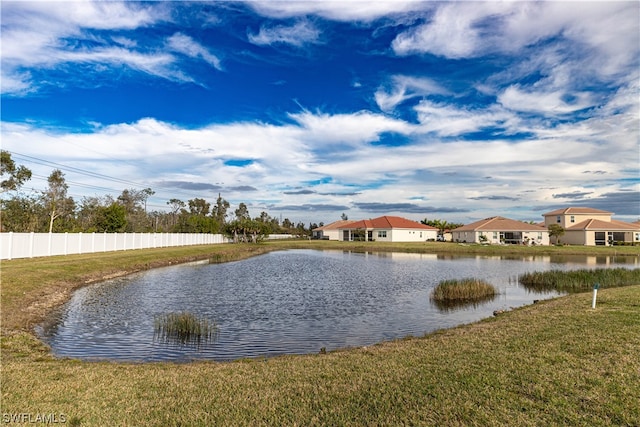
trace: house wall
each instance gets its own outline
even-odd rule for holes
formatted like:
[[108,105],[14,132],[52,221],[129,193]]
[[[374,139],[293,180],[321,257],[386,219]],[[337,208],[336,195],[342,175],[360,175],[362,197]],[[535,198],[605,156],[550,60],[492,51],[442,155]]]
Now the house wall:
[[[547,227],[552,224],[558,224],[564,228],[567,228],[589,219],[593,219],[611,222],[611,214],[568,214],[566,215],[553,215],[545,216],[545,224]],[[558,217],[560,217],[560,222],[558,222]],[[571,220],[573,216],[573,221]]]
[[[387,236],[391,236],[389,241],[398,242],[423,242],[429,240],[435,240],[437,237],[437,230],[406,229],[394,229],[387,232]],[[385,241],[382,239],[376,238],[377,233],[374,230],[374,237],[376,240]]]
[[[579,245],[595,245],[595,235],[594,233],[588,233],[583,230],[576,230],[574,231],[567,231],[560,237],[560,241],[562,244]],[[553,237],[553,244],[557,243],[557,237]],[[587,238],[589,234],[591,235],[591,239]]]
[[341,230],[335,229],[331,229],[333,230],[323,230],[322,232],[322,236],[326,238],[328,237],[330,241],[331,240],[340,240],[341,238]]
[[[472,243],[482,243],[481,235],[486,238],[485,243],[494,244],[501,244],[501,233],[515,232],[511,230],[503,232],[497,231],[453,231],[452,233],[453,241]],[[525,241],[535,242],[536,245],[550,245],[549,236],[546,230],[540,231],[522,231],[522,240]]]

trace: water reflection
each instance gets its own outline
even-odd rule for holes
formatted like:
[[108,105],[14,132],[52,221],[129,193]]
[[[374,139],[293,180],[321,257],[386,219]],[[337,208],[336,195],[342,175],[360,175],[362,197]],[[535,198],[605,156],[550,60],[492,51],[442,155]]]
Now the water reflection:
[[446,313],[454,310],[458,310],[462,308],[476,308],[480,307],[486,303],[494,300],[497,298],[497,294],[493,296],[489,296],[481,297],[471,300],[442,300],[432,299],[432,303],[442,312]]
[[180,313],[168,313],[156,316],[154,322],[154,341],[171,346],[188,347],[192,347],[200,350],[202,346],[213,344],[218,334],[218,329],[216,323],[204,317],[200,317],[188,312],[182,312]]
[[[221,360],[284,354],[316,353],[323,347],[329,351],[339,348],[368,345],[409,335],[418,336],[440,329],[452,327],[490,317],[495,310],[505,310],[560,295],[556,292],[532,292],[519,285],[517,277],[527,272],[589,268],[589,257],[570,257],[561,262],[540,256],[511,259],[500,257],[474,257],[397,253],[359,253],[336,251],[292,250],[270,253],[237,262],[175,266],[147,271],[85,287],[75,292],[70,300],[38,328],[38,333],[56,355],[79,358],[144,361],[208,359]],[[200,346],[169,345],[153,336],[157,316],[172,312],[190,312],[197,316],[216,320],[218,332],[214,340]],[[499,293],[495,299],[478,304],[443,310],[430,299],[431,291],[441,280],[476,277],[494,285]],[[609,265],[633,267],[638,265],[618,258],[606,260]]]

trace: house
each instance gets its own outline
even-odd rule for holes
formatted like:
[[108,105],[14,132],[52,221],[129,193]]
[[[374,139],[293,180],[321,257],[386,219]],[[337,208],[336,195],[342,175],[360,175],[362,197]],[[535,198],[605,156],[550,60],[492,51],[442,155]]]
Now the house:
[[452,235],[453,241],[470,243],[513,244],[549,245],[549,237],[548,230],[540,225],[532,224],[506,218],[500,216],[496,216],[474,222],[452,230]]
[[[543,214],[545,226],[548,227],[552,224],[558,224],[565,230],[563,235],[559,237],[560,243],[579,245],[609,245],[623,243],[640,244],[640,224],[634,223],[629,223],[612,219],[613,212],[584,207],[570,207],[556,210]],[[558,237],[552,237],[552,243],[557,243]]]
[[401,242],[422,242],[430,240],[436,240],[438,233],[438,229],[421,223],[400,217],[394,216],[383,216],[377,218],[352,222],[339,227],[341,234],[338,240],[347,241],[361,240],[366,241]]
[[340,231],[339,227],[355,222],[351,220],[339,220],[329,224],[316,228],[312,230],[312,236],[314,239],[331,240],[340,240]]

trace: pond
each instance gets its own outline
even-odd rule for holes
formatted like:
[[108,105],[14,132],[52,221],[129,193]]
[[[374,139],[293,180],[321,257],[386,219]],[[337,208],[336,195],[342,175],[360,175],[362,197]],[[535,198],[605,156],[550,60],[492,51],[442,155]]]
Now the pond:
[[[49,345],[56,356],[96,360],[149,361],[229,360],[290,354],[304,354],[356,346],[364,346],[408,336],[420,336],[439,329],[452,327],[490,317],[495,310],[506,310],[557,296],[556,292],[544,293],[530,292],[519,285],[517,276],[526,272],[604,267],[638,267],[638,257],[561,257],[537,256],[512,258],[480,256],[469,257],[398,253],[361,253],[337,251],[290,250],[269,253],[245,260],[220,264],[196,263],[160,268],[87,286],[74,292],[70,300],[36,328],[38,334]],[[499,295],[490,302],[453,309],[441,309],[430,300],[431,290],[443,279],[461,279],[468,277],[486,280],[498,289]],[[216,323],[216,333],[211,340],[196,344],[158,340],[154,330],[154,319],[171,312],[188,312]]]

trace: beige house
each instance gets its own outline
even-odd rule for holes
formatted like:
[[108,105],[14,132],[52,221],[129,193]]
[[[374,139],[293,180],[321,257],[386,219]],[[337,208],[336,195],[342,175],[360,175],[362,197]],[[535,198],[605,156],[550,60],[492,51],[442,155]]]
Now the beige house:
[[312,230],[312,236],[314,239],[331,240],[340,240],[340,227],[355,222],[350,220],[339,220],[329,224],[316,228]]
[[455,229],[451,231],[453,242],[505,244],[549,245],[549,234],[546,228],[539,225],[527,223],[498,216],[484,219]]
[[355,221],[339,227],[341,234],[338,240],[347,241],[354,241],[358,240],[365,241],[404,242],[422,242],[431,240],[435,241],[438,234],[438,229],[418,222],[395,216],[384,216],[367,220]]
[[[621,243],[631,243],[640,244],[640,224],[623,222],[612,219],[613,213],[592,208],[570,207],[556,210],[543,214],[545,226],[548,227],[552,224],[557,224],[564,228],[565,232],[559,239],[561,243],[577,245],[609,245]],[[558,238],[552,237],[552,243],[557,243]]]

